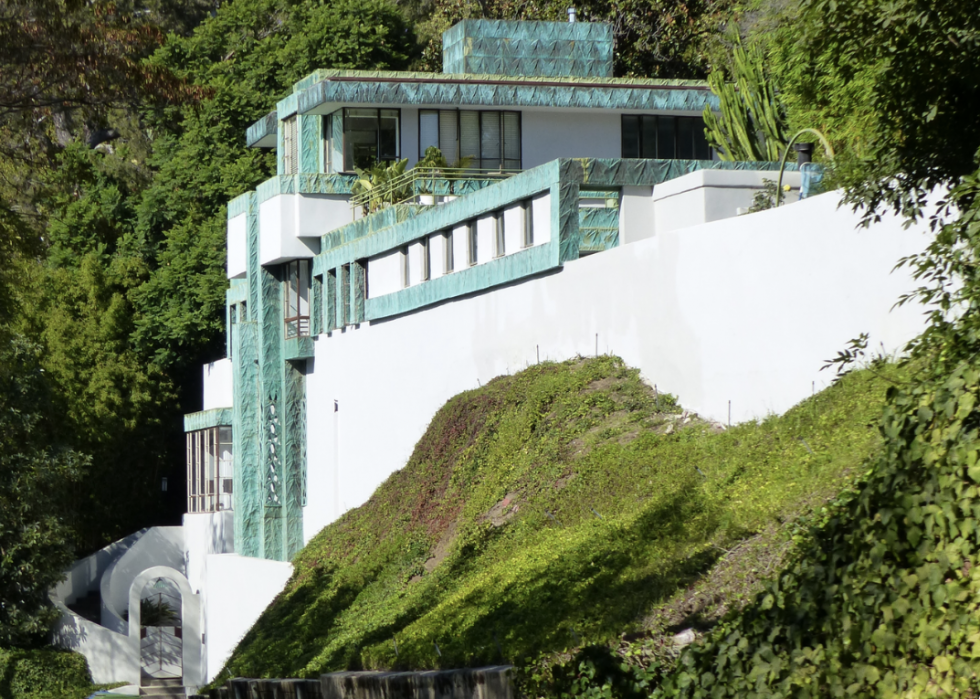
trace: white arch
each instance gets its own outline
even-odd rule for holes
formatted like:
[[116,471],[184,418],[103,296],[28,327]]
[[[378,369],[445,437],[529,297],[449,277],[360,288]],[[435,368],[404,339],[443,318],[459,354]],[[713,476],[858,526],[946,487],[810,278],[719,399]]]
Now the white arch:
[[142,591],[147,583],[158,578],[164,578],[176,584],[181,596],[182,648],[183,686],[196,688],[203,684],[201,630],[200,596],[194,593],[186,577],[174,568],[163,566],[154,566],[143,571],[134,579],[129,592],[129,637],[139,646],[141,622],[140,615],[140,599]]

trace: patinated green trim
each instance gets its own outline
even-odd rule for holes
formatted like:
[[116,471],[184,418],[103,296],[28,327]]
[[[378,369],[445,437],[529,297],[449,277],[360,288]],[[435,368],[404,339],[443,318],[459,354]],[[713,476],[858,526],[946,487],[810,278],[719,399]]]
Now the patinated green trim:
[[322,150],[322,134],[321,130],[322,118],[318,115],[299,116],[299,172],[303,174],[321,174],[324,170],[321,162]]
[[357,325],[365,320],[365,306],[364,308],[366,285],[366,268],[363,261],[353,261],[350,267],[350,286],[351,290],[350,295],[351,310],[350,308],[350,324]]
[[367,320],[381,319],[413,311],[455,297],[484,290],[558,268],[560,264],[557,253],[558,249],[556,240],[454,272],[432,280],[395,292],[374,298],[368,298],[365,302],[365,315]]
[[233,408],[217,408],[184,415],[184,433],[197,431],[220,426],[233,426]]
[[283,194],[323,194],[350,195],[357,176],[341,174],[314,174],[307,173],[290,176],[279,175],[269,179],[259,185],[256,189],[259,204],[271,198]]
[[226,303],[229,305],[238,303],[247,300],[248,288],[247,279],[237,278],[229,280],[230,285],[226,292]]
[[230,220],[240,215],[246,214],[249,206],[249,199],[255,194],[252,192],[247,192],[230,201],[227,206],[227,219]]
[[619,219],[620,211],[618,206],[605,208],[593,207],[580,207],[579,212],[579,224],[580,240],[579,253],[588,252],[588,253],[604,251],[619,246]]
[[324,332],[323,323],[323,275],[314,275],[312,280],[311,299],[311,308],[310,312],[311,318],[311,333],[314,338]]
[[277,112],[274,110],[250,126],[249,126],[246,132],[246,145],[249,147],[257,147],[264,148],[275,147],[277,144],[278,119]]
[[445,73],[494,73],[511,76],[566,76],[613,77],[613,36],[612,25],[604,23],[469,19],[461,21],[443,33],[443,69]]
[[338,286],[336,270],[327,270],[324,274],[324,285],[326,296],[326,302],[324,306],[324,331],[329,332],[337,328],[337,317],[336,302]]
[[487,107],[541,107],[555,109],[576,108],[700,113],[707,107],[718,109],[718,99],[708,89],[642,85],[636,84],[615,86],[596,83],[587,85],[559,84],[533,84],[525,80],[476,84],[467,81],[445,82],[396,82],[342,81],[334,79],[316,83],[297,95],[292,95],[277,106],[280,119],[297,112],[332,111],[339,105],[413,105]]
[[236,553],[243,556],[260,557],[262,553],[261,538],[262,507],[260,478],[261,470],[261,442],[258,399],[259,395],[258,378],[259,373],[257,323],[251,321],[240,324],[235,348],[232,356],[233,366],[234,413],[233,434],[234,441],[233,501]]
[[298,337],[285,340],[283,356],[285,360],[303,360],[313,358],[314,354],[314,337]]
[[350,274],[349,265],[341,265],[337,270],[336,276],[337,286],[337,299],[336,308],[337,314],[336,323],[336,327],[342,329],[346,327],[349,323],[350,299],[350,291],[349,278]]
[[613,77],[609,78],[594,77],[522,76],[518,77],[490,74],[455,74],[402,71],[372,71],[337,69],[319,69],[293,85],[293,93],[300,93],[317,83],[328,80],[337,79],[358,80],[367,82],[376,81],[422,80],[449,83],[461,83],[474,82],[478,83],[497,82],[508,84],[518,82],[531,84],[542,83],[558,83],[572,85],[636,86],[641,87],[680,88],[710,90],[708,83],[703,80]]

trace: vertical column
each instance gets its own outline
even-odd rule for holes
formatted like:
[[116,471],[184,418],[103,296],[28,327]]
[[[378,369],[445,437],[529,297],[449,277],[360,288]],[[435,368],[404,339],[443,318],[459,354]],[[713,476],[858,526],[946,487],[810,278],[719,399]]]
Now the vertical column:
[[269,269],[261,268],[259,272],[261,283],[261,308],[259,312],[260,382],[260,412],[262,429],[261,438],[262,453],[261,458],[262,469],[261,473],[263,517],[261,557],[270,560],[285,560],[282,526],[282,503],[284,492],[282,460],[284,420],[283,415],[283,317],[281,280]]
[[343,329],[348,325],[350,306],[350,286],[349,282],[350,272],[350,265],[341,265],[337,270],[337,301],[336,305],[337,313],[337,327]]
[[311,316],[311,336],[316,337],[324,332],[323,321],[323,275],[315,275],[312,281],[312,301],[310,314]]
[[231,339],[234,344],[231,355],[233,364],[233,439],[235,443],[233,454],[233,500],[235,535],[235,550],[240,555],[256,557],[261,555],[262,504],[259,477],[261,470],[261,441],[259,411],[259,350],[257,326],[255,315],[258,304],[258,281],[260,267],[258,259],[258,202],[255,193],[249,193],[246,242],[247,248],[246,302],[240,305],[238,329]]
[[350,324],[355,325],[363,322],[364,318],[365,286],[366,278],[366,267],[364,261],[356,261],[350,264]]
[[322,145],[322,125],[323,121],[321,115],[298,115],[299,143],[299,174],[318,174],[323,171],[322,164],[323,149]]
[[282,363],[283,379],[284,413],[282,417],[283,435],[282,444],[280,505],[282,516],[283,560],[290,560],[303,546],[302,508],[305,503],[306,461],[306,424],[305,361],[299,362],[286,361]]
[[575,182],[560,181],[551,187],[552,225],[552,230],[558,232],[559,238],[559,259],[561,263],[579,258],[580,237],[579,222],[579,184]]
[[337,328],[337,315],[336,302],[338,286],[336,270],[328,270],[325,275],[324,287],[326,296],[324,312],[325,314],[325,331],[329,332]]

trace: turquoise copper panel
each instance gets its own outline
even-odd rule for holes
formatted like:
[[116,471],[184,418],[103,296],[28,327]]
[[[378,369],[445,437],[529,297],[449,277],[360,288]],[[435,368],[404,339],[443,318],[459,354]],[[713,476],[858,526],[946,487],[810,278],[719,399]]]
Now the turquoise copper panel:
[[390,294],[365,300],[365,314],[367,321],[395,316],[437,303],[446,299],[477,292],[556,269],[560,266],[556,241],[552,241],[439,277]]
[[330,194],[349,195],[357,178],[353,175],[337,174],[320,174],[303,173],[296,175],[278,175],[260,184],[256,189],[259,204],[281,194]]
[[258,479],[261,472],[261,444],[258,413],[259,403],[258,331],[254,321],[239,323],[232,360],[233,375],[233,388],[235,399],[232,433],[235,440],[232,503],[235,519],[235,552],[242,556],[261,557],[262,509],[262,489]]
[[321,163],[322,151],[322,133],[321,129],[322,119],[319,115],[305,115],[299,117],[299,173],[304,174],[320,174],[324,169]]
[[246,145],[249,147],[259,147],[264,148],[275,147],[277,143],[278,119],[276,111],[272,111],[249,127],[246,133]]
[[218,408],[184,415],[184,433],[202,430],[219,426],[233,426],[233,410],[230,408]]
[[360,261],[354,261],[350,267],[350,301],[351,305],[350,314],[350,324],[355,325],[364,321],[365,317],[365,310],[364,306],[366,286],[366,269],[364,264]]
[[323,275],[315,275],[312,282],[311,325],[311,333],[314,338],[324,332],[323,323],[323,305],[324,301],[323,296]]
[[287,360],[303,360],[313,358],[314,354],[314,337],[297,337],[285,340],[284,351],[284,358]]
[[708,89],[664,84],[608,83],[582,84],[566,83],[533,83],[523,79],[490,83],[459,81],[413,81],[409,80],[379,81],[360,79],[334,78],[316,83],[297,95],[299,113],[330,110],[342,105],[427,105],[502,107],[543,107],[557,109],[576,108],[650,111],[679,111],[701,113],[706,105],[718,109],[717,99]]
[[337,328],[337,321],[336,302],[338,285],[337,284],[337,275],[336,270],[327,270],[324,274],[324,286],[326,297],[324,308],[325,320],[324,318],[325,331],[329,332]]
[[485,20],[470,19],[461,21],[443,33],[443,72],[451,74],[491,74],[511,76],[566,76],[613,77],[613,26],[604,23]]

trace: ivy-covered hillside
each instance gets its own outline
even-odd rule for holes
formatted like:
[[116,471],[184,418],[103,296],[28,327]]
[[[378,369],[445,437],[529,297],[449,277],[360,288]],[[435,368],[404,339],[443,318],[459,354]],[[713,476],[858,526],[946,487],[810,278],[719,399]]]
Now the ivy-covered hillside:
[[790,543],[787,526],[800,513],[819,506],[853,477],[881,441],[877,426],[888,384],[899,377],[893,368],[851,375],[782,416],[726,429],[685,412],[670,395],[658,395],[616,357],[541,364],[454,397],[435,416],[405,468],[391,476],[368,502],[326,528],[296,557],[294,577],[241,643],[221,676],[300,677],[349,668],[424,668],[521,661],[537,655],[617,638],[624,632],[672,633],[687,628],[707,629],[727,610],[741,607],[767,573],[778,569]]

